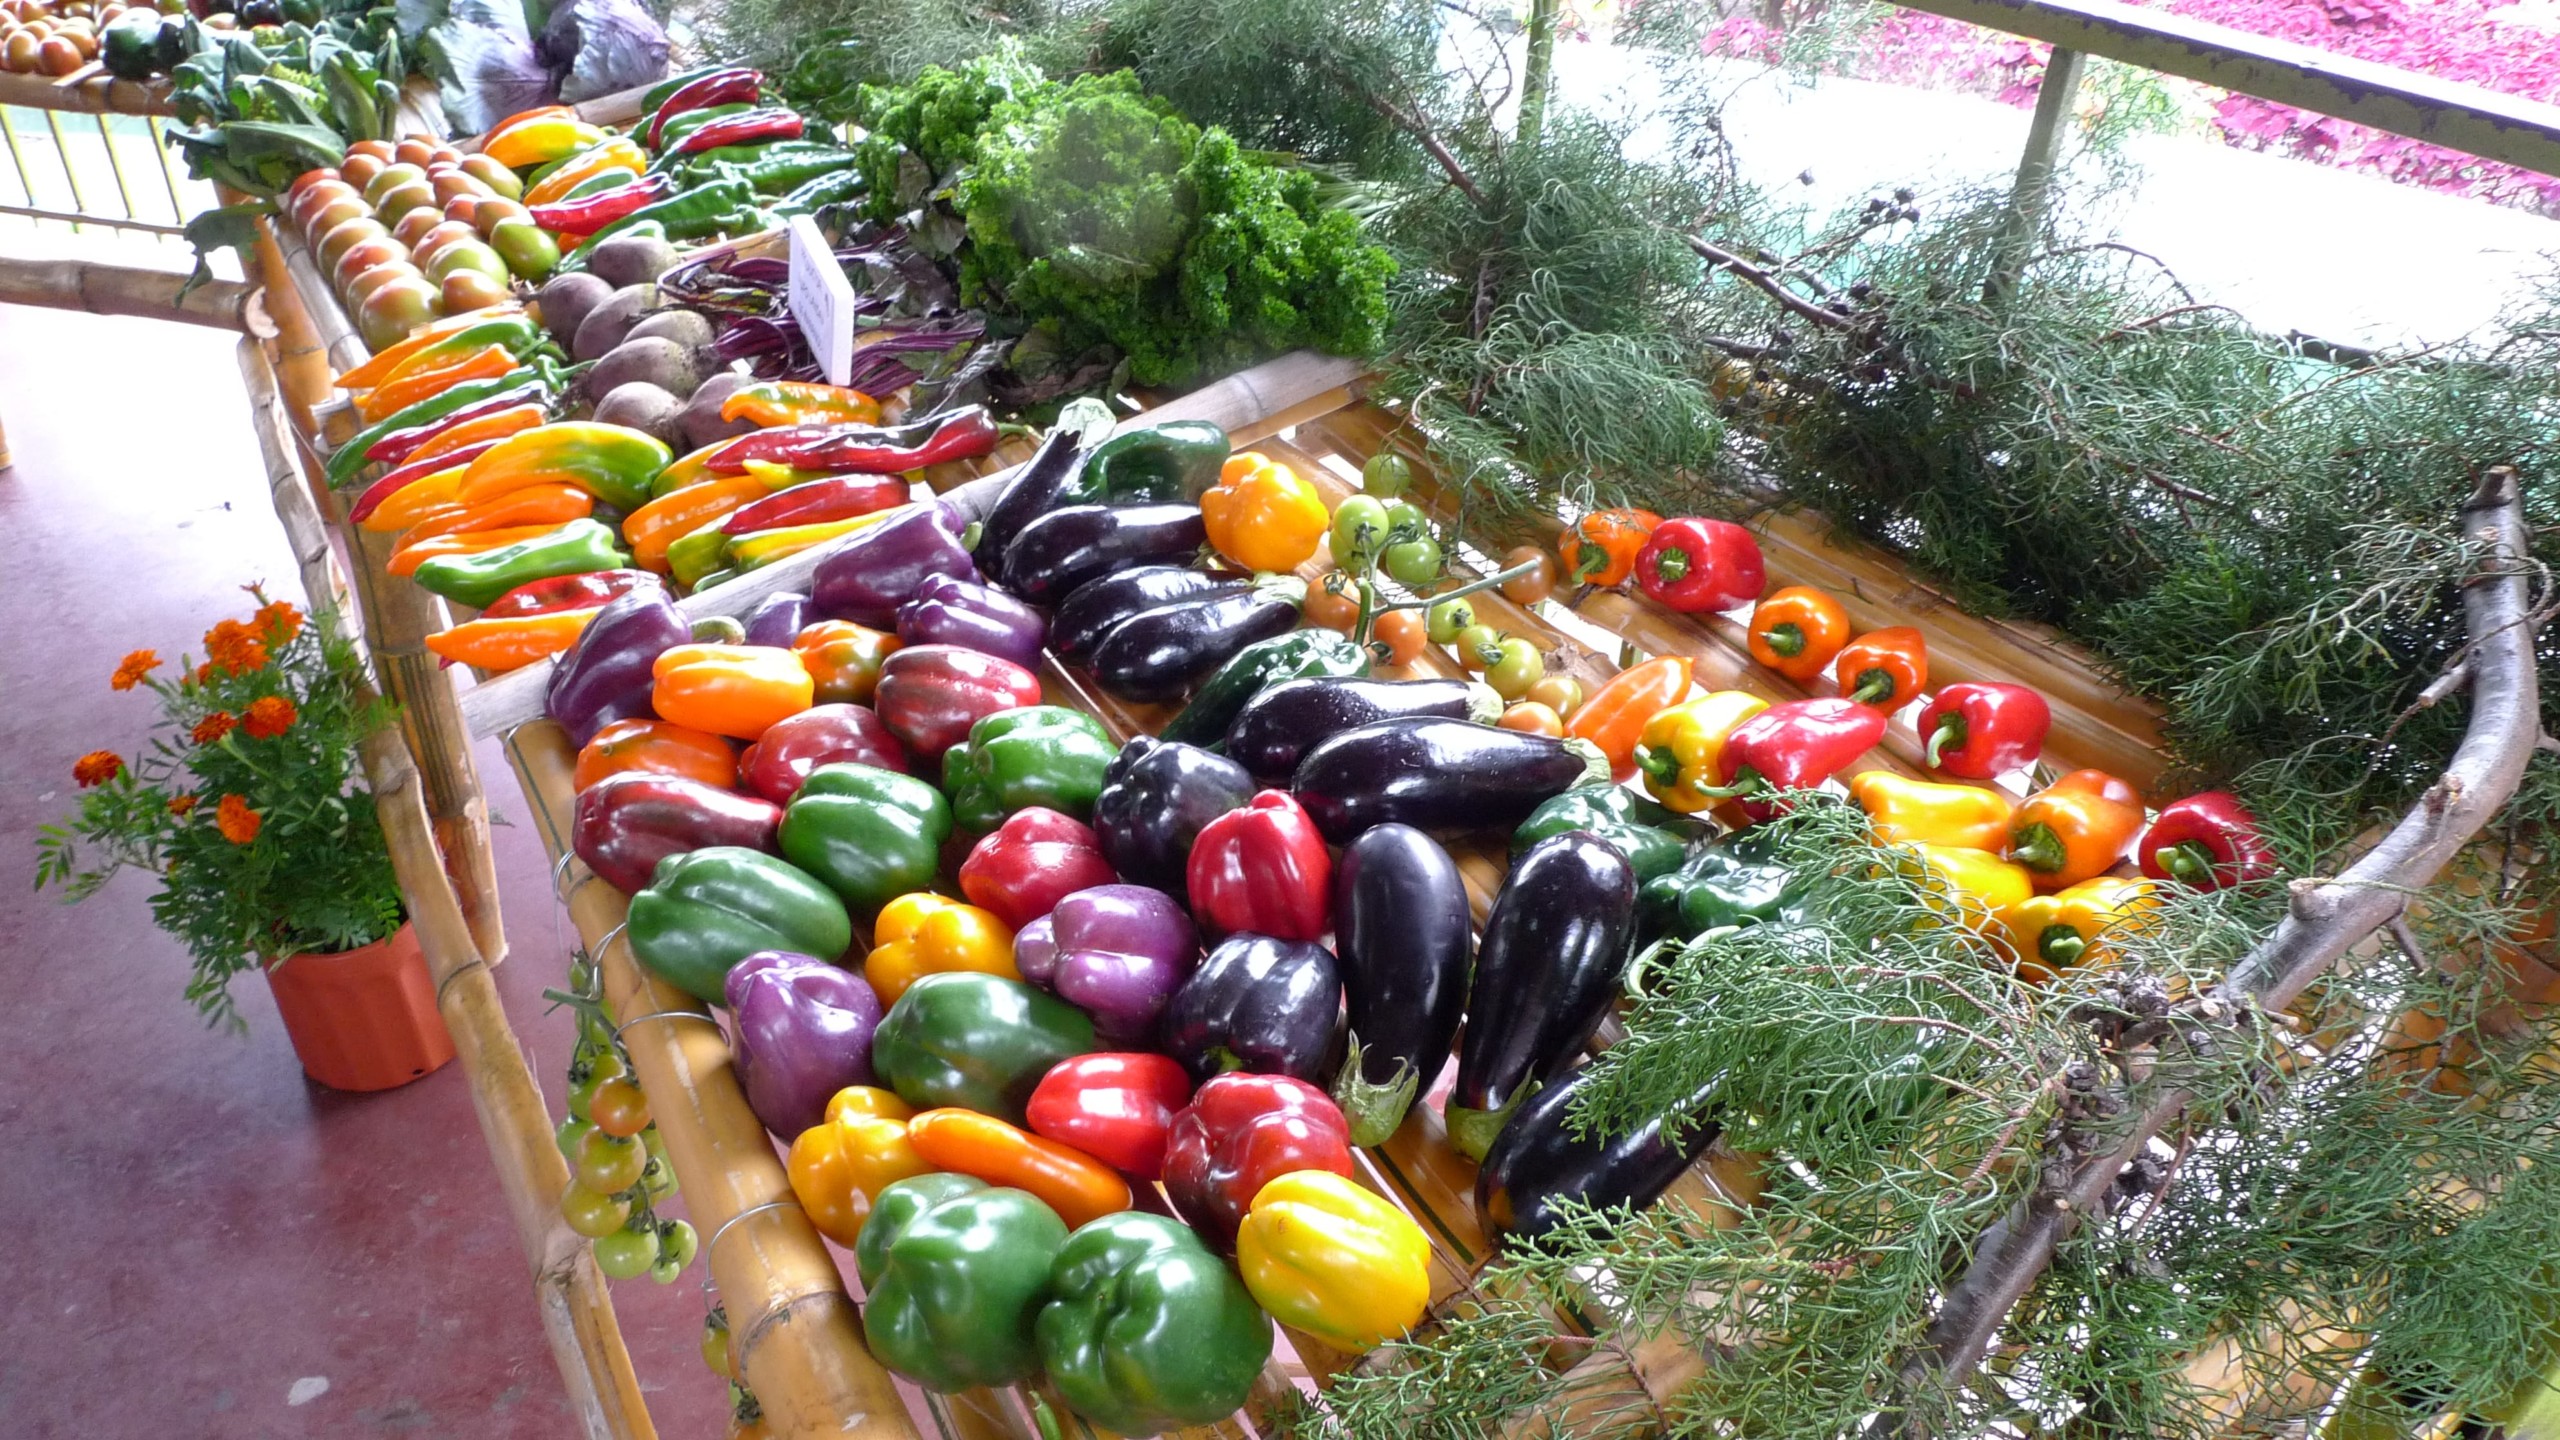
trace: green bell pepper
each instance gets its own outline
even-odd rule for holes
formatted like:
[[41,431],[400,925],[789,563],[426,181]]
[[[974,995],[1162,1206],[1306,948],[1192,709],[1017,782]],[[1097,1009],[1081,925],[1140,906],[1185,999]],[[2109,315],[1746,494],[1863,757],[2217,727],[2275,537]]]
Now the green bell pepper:
[[945,1393],[1028,1380],[1039,1370],[1036,1326],[1055,1258],[1068,1237],[1065,1223],[1045,1204],[1022,1189],[994,1188],[970,1176],[938,1172],[897,1181],[879,1192],[856,1247],[857,1268],[865,1288],[864,1321],[868,1349],[884,1364],[929,1389]]
[[954,1106],[996,1116],[1023,1126],[1028,1099],[1048,1070],[1060,1061],[1096,1049],[1094,1024],[1083,1011],[1017,981],[973,970],[929,973],[914,981],[885,1015],[873,1035],[872,1064],[881,1081],[918,1109]]
[[1626,787],[1604,782],[1575,786],[1545,801],[1514,831],[1510,846],[1514,862],[1536,843],[1571,830],[1587,831],[1625,855],[1640,884],[1680,868],[1690,844],[1704,839],[1711,833],[1705,825],[1680,815]]
[[1050,1274],[1051,1299],[1037,1317],[1040,1358],[1055,1388],[1074,1410],[1107,1429],[1135,1436],[1218,1422],[1241,1407],[1272,1350],[1272,1325],[1234,1271],[1183,1224],[1154,1214],[1129,1210],[1097,1219],[1076,1230],[1058,1253]]
[[1088,820],[1118,748],[1100,722],[1083,712],[1059,706],[1037,705],[998,712],[975,721],[966,740],[944,753],[943,790],[949,795],[953,814],[962,830],[982,834],[995,830],[1011,813],[1037,805]]
[[1356,678],[1369,674],[1370,652],[1336,631],[1307,627],[1244,647],[1197,688],[1189,704],[1160,731],[1161,740],[1207,747],[1220,744],[1246,703],[1264,688],[1288,679],[1325,677]]
[[853,943],[850,919],[840,901],[818,881],[774,856],[740,846],[713,846],[673,855],[659,862],[650,884],[630,900],[626,935],[634,955],[652,971],[707,1003],[722,1003],[725,975],[738,961],[760,950],[779,949],[834,961]]
[[953,831],[953,808],[940,792],[922,779],[873,766],[847,762],[823,765],[812,770],[784,812],[778,841],[784,856],[823,881],[855,911],[871,914],[901,894],[929,889],[939,870],[940,848]]
[[632,561],[619,547],[615,529],[591,517],[569,521],[551,533],[476,554],[435,556],[420,564],[410,578],[430,592],[463,605],[481,609],[514,588],[541,579],[626,568]]
[[1802,877],[1767,858],[1768,846],[1739,836],[1705,842],[1690,850],[1685,860],[1675,869],[1645,880],[1639,888],[1637,914],[1638,944],[1648,944],[1658,939],[1688,940],[1713,929],[1760,924],[1793,924],[1804,918],[1799,902]]
[[1078,478],[1070,484],[1074,496],[1060,500],[1061,504],[1195,501],[1216,483],[1232,448],[1225,430],[1212,422],[1177,420],[1135,428],[1113,436],[1094,449]]

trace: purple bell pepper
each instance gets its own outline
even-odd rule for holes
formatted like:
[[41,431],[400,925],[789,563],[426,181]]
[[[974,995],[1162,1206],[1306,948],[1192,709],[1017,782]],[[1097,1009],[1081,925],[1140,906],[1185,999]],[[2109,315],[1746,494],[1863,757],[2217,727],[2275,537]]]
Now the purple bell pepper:
[[723,994],[731,1013],[733,1064],[752,1110],[772,1134],[787,1141],[823,1121],[828,1100],[843,1086],[875,1084],[870,1058],[872,1036],[884,1012],[877,996],[862,976],[803,953],[769,950],[748,955],[727,972]]
[[1135,1044],[1149,1036],[1160,1013],[1196,965],[1200,949],[1194,924],[1181,906],[1160,891],[1139,885],[1114,884],[1093,887],[1065,896],[1050,913],[1022,928],[1015,940],[1015,962],[1025,980],[1091,1013],[1099,1035],[1112,1044]]
[[877,629],[894,629],[897,612],[930,576],[941,575],[975,583],[981,576],[962,540],[964,524],[955,508],[930,499],[858,533],[819,563],[814,573],[813,602],[822,616],[849,620]]
[[988,586],[943,575],[926,576],[911,599],[897,609],[897,634],[905,644],[951,644],[1004,658],[1026,667],[1036,666],[1046,635],[1046,621],[1039,612],[1010,595]]
[[745,616],[746,645],[791,648],[800,630],[819,619],[809,595],[787,591],[768,596]]
[[553,671],[546,694],[545,713],[568,731],[573,746],[583,748],[604,726],[620,719],[652,716],[653,663],[665,650],[692,642],[691,624],[662,586],[639,587],[609,603],[588,625]]

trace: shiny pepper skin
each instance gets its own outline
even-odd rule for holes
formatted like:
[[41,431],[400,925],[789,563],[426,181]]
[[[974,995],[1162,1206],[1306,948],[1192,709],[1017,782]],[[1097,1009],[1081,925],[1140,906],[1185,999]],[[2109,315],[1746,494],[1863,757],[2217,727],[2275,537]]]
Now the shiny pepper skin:
[[1038,1197],[1073,1228],[1130,1207],[1133,1197],[1128,1183],[1111,1168],[1072,1147],[1022,1130],[1004,1121],[966,1109],[944,1108],[919,1113],[909,1124],[909,1138],[919,1154],[938,1169],[1024,1190]]
[[1591,741],[1607,756],[1616,774],[1625,779],[1635,765],[1635,753],[1648,723],[1659,713],[1679,702],[1692,686],[1693,664],[1687,657],[1660,657],[1632,666],[1611,678],[1578,707],[1565,728],[1568,736]]
[[1944,784],[1910,779],[1885,770],[1860,773],[1849,781],[1849,792],[1869,818],[1871,830],[1881,843],[1921,842],[1996,853],[2006,842],[2015,808],[2004,792],[1984,786]]
[[1421,1320],[1429,1301],[1429,1244],[1416,1223],[1385,1199],[1338,1174],[1309,1170],[1283,1175],[1261,1189],[1244,1221],[1238,1237],[1238,1264],[1249,1292],[1275,1319],[1345,1351],[1363,1352],[1404,1333]]
[[1188,860],[1187,886],[1194,915],[1214,934],[1247,932],[1300,941],[1316,941],[1329,930],[1332,861],[1322,836],[1298,801],[1285,791],[1264,790],[1243,806],[1211,821],[1200,830]]
[[1985,781],[2036,762],[2052,723],[2050,707],[2042,696],[2028,687],[1999,682],[1960,682],[1944,686],[1922,709],[1915,726],[1927,747],[1925,763],[1942,774]]
[[1050,913],[1065,896],[1091,887],[1112,884],[1118,877],[1101,853],[1095,831],[1073,817],[1042,806],[1017,811],[975,844],[956,874],[961,888],[971,902],[994,913],[1005,924],[1017,930]]
[[774,724],[811,707],[814,687],[807,670],[795,652],[775,647],[691,644],[674,647],[659,655],[653,665],[652,706],[660,717],[690,728],[747,740],[757,739]]
[[1084,1152],[1141,1181],[1161,1178],[1171,1126],[1193,1097],[1193,1082],[1180,1064],[1161,1054],[1134,1052],[1101,1052],[1064,1059],[1046,1073],[1026,1107],[1030,1128],[1039,1135]]
[[1232,1253],[1240,1226],[1255,1197],[1271,1182],[1291,1172],[1322,1171],[1346,1178],[1354,1174],[1347,1119],[1329,1095],[1315,1086],[1288,1076],[1230,1073],[1207,1080],[1172,1119],[1163,1148],[1163,1172],[1167,1192],[1177,1211],[1219,1251]]
[[824,1122],[799,1134],[790,1147],[787,1170],[793,1193],[812,1222],[828,1238],[848,1247],[856,1244],[878,1194],[896,1181],[932,1172],[933,1167],[916,1152],[908,1137],[908,1122],[915,1111],[889,1090],[873,1086],[848,1086],[829,1100]]
[[2101,875],[2053,894],[2036,896],[2014,906],[2006,917],[2024,978],[2041,983],[2066,969],[2104,963],[2114,958],[2113,937],[2138,931],[2144,915],[2158,905],[2155,881]]
[[884,1003],[893,1003],[924,974],[966,970],[1020,980],[1013,956],[1013,932],[1000,919],[983,909],[924,891],[898,897],[882,908],[874,924],[874,945],[865,962],[864,975]]
[[1737,728],[1769,707],[1768,702],[1746,692],[1732,690],[1715,692],[1659,710],[1645,722],[1633,758],[1647,791],[1664,806],[1680,814],[1695,814],[1713,807],[1719,800],[1702,792],[1719,784],[1724,747]]
[[2068,773],[2018,807],[2011,834],[2009,858],[2031,871],[2038,891],[2062,890],[2108,871],[2123,858],[2147,818],[2140,796],[2128,783],[2093,768]]
[[1807,586],[1787,586],[1771,593],[1757,605],[1748,626],[1748,647],[1756,660],[1781,675],[1802,683],[1824,673],[1850,635],[1850,621],[1841,603],[1823,591]]
[[1252,571],[1289,571],[1310,558],[1330,526],[1330,517],[1316,488],[1287,467],[1251,451],[1229,459],[1220,482],[1200,497],[1200,506],[1211,545],[1236,563]]

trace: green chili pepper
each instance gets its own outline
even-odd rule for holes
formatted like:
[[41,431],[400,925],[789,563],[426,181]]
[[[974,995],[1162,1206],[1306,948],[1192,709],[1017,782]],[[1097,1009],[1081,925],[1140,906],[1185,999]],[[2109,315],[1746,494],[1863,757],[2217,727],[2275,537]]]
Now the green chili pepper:
[[937,1172],[897,1181],[879,1192],[856,1247],[857,1267],[867,1293],[863,1309],[866,1340],[871,1353],[894,1370],[930,1389],[946,1393],[1027,1380],[1040,1369],[1035,1325],[1050,1288],[1051,1267],[1069,1235],[1058,1214],[1026,1191],[992,1187],[970,1176]]
[[777,142],[763,156],[733,168],[733,178],[744,178],[760,194],[784,194],[812,180],[840,173],[859,174],[855,152],[831,146],[820,146],[813,149],[777,151],[781,145],[803,145],[809,142]]
[[387,435],[440,418],[470,404],[541,377],[548,367],[524,366],[494,378],[461,382],[363,428],[331,454],[324,468],[332,486],[342,486],[365,465],[365,451]]
[[1309,628],[1295,631],[1245,647],[1200,685],[1189,704],[1161,731],[1161,740],[1204,746],[1220,744],[1248,700],[1267,686],[1287,679],[1329,677],[1354,678],[1369,674],[1369,650],[1335,631]]
[[631,558],[619,548],[614,528],[591,518],[572,520],[551,533],[475,554],[435,556],[421,563],[411,577],[422,588],[460,604],[482,609],[508,591],[533,581],[571,574],[628,568]]
[[859,198],[867,192],[867,183],[858,170],[842,170],[818,176],[795,188],[775,202],[774,209],[783,214],[810,213],[829,205],[845,203]]
[[852,945],[851,921],[839,899],[815,879],[777,858],[743,846],[713,846],[680,853],[660,861],[650,884],[630,900],[626,933],[633,953],[652,971],[707,1003],[722,1003],[725,975],[741,958],[765,949],[787,950],[834,960]]
[[932,785],[915,777],[859,763],[833,763],[812,769],[784,813],[779,840],[783,855],[822,880],[857,912],[872,913],[899,895],[930,888],[938,871],[940,847],[953,831],[952,805]]
[[1074,485],[1076,494],[1060,504],[1194,501],[1215,485],[1232,449],[1225,429],[1211,422],[1178,420],[1143,426],[1115,435],[1095,448]]
[[1624,854],[1640,883],[1680,869],[1691,844],[1708,837],[1708,828],[1613,782],[1575,786],[1545,801],[1514,831],[1510,851],[1515,861],[1536,843],[1571,830],[1587,831]]
[[1089,714],[1064,707],[1041,705],[1003,711],[980,718],[972,727],[967,740],[944,753],[943,784],[959,827],[974,833],[990,833],[1015,811],[1039,806],[1087,820],[1119,749],[1102,725]]
[[561,270],[582,268],[598,242],[651,224],[660,227],[657,233],[669,240],[698,239],[730,228],[742,228],[754,213],[754,190],[743,179],[711,182],[645,206],[597,230],[561,261]]

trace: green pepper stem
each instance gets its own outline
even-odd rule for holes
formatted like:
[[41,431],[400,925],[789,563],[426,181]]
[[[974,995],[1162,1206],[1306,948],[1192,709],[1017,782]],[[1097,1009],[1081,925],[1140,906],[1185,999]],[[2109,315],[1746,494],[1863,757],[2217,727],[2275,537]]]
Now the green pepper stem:
[[2013,832],[2010,848],[2010,860],[2036,872],[2049,874],[2060,870],[2066,858],[2065,847],[2059,836],[2048,823],[2037,821]]
[[1895,679],[1891,672],[1880,668],[1859,671],[1856,686],[1842,697],[1854,703],[1871,705],[1893,696],[1896,688]]
[[2215,871],[2215,858],[2200,841],[2190,840],[2163,847],[2156,854],[2157,863],[2176,881],[2198,889],[2214,889]]
[[1925,762],[1930,769],[1941,768],[1943,751],[1951,747],[1962,748],[1967,742],[1968,723],[1961,712],[1950,710],[1940,715],[1928,739]]
[[1656,558],[1654,567],[1656,579],[1663,584],[1676,584],[1686,577],[1691,567],[1690,557],[1686,551],[1675,548],[1666,548]]
[[1762,638],[1769,650],[1783,658],[1792,658],[1801,654],[1805,647],[1805,636],[1801,627],[1792,622],[1781,622],[1763,633]]
[[1676,782],[1681,767],[1677,755],[1668,749],[1639,745],[1634,752],[1634,763],[1644,775],[1669,787]]
[[2067,968],[2078,963],[2085,952],[2088,942],[2080,933],[2066,925],[2057,924],[2046,927],[2037,938],[2037,950],[2040,957],[2057,968]]
[[1737,798],[1767,792],[1773,788],[1766,779],[1751,767],[1746,765],[1737,769],[1734,781],[1727,785],[1695,787],[1695,793],[1704,797],[1720,800]]

